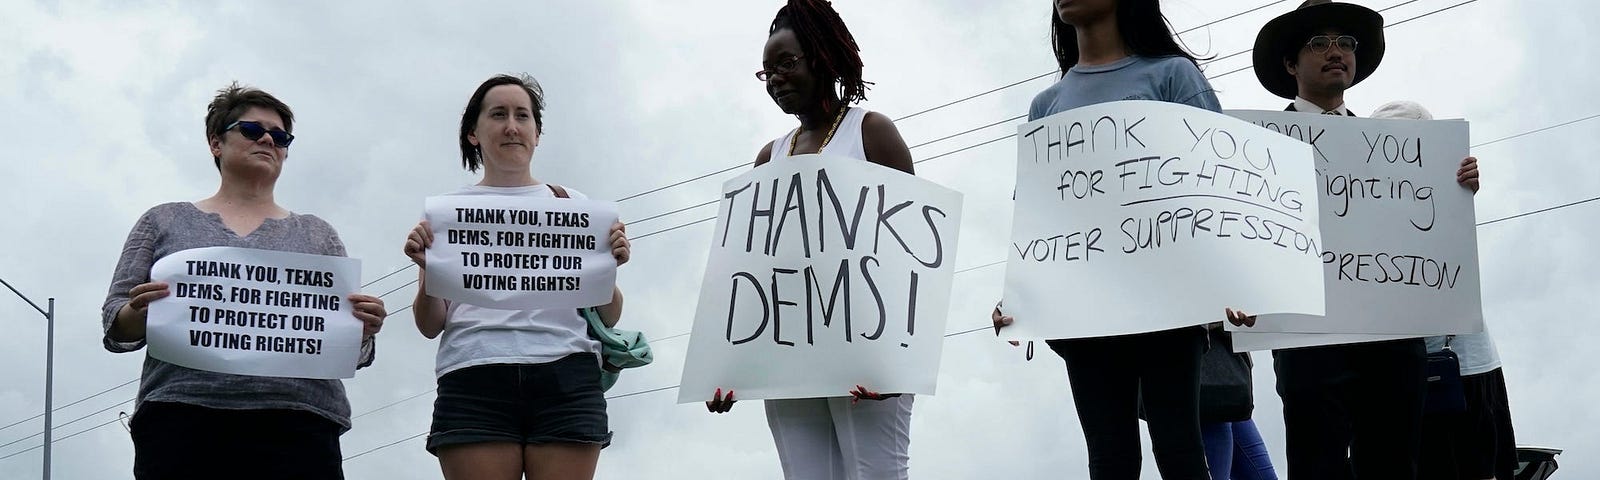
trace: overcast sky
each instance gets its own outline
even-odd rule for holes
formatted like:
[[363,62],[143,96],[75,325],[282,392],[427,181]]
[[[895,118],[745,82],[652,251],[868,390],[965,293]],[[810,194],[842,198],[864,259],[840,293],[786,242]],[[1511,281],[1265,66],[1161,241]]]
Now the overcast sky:
[[[560,1],[474,2],[471,10],[436,2],[229,3],[0,1],[0,199],[12,207],[11,220],[0,224],[0,276],[37,300],[57,297],[56,402],[57,407],[137,378],[144,353],[112,354],[102,349],[99,310],[127,229],[150,205],[209,197],[218,183],[203,137],[204,106],[216,90],[234,79],[269,90],[295,109],[297,138],[276,191],[280,205],[331,221],[370,281],[408,264],[399,249],[425,198],[477,180],[460,168],[455,136],[461,108],[479,82],[497,72],[529,72],[547,91],[546,133],[534,161],[535,176],[609,200],[750,161],[761,146],[797,123],[774,106],[753,76],[777,1]],[[1600,113],[1599,57],[1588,23],[1600,16],[1600,6],[1582,0],[1483,0],[1391,28],[1383,67],[1346,97],[1350,108],[1363,114],[1390,100],[1415,99],[1441,118],[1467,118],[1474,144]],[[1519,442],[1568,449],[1559,478],[1594,478],[1600,438],[1600,372],[1592,320],[1600,305],[1600,261],[1590,250],[1600,229],[1598,202],[1485,226],[1478,232],[1485,316],[1500,345]],[[1086,477],[1086,456],[1062,363],[1045,348],[1029,363],[1020,351],[981,333],[946,339],[938,395],[918,397],[913,421],[911,475],[921,479]],[[1045,0],[840,0],[835,3],[861,46],[871,89],[866,107],[894,118],[1054,70]],[[610,401],[614,444],[600,456],[600,479],[644,472],[651,478],[778,478],[780,469],[759,402],[743,402],[730,415],[708,415],[700,405],[677,405],[671,389]],[[640,239],[618,279],[629,298],[624,323],[655,338],[656,364],[626,373],[612,395],[672,386],[679,380],[687,337],[666,338],[689,331],[711,229],[710,222]],[[1595,163],[1600,118],[1475,149],[1485,179],[1476,207],[1480,222],[1600,195]],[[1015,144],[1003,140],[917,165],[918,174],[966,194],[957,269],[1002,260],[1009,226]],[[345,384],[358,415],[432,389],[435,343],[418,335],[407,312],[393,317],[381,335],[378,362]],[[24,302],[0,291],[0,426],[38,414],[43,408],[44,321]],[[1022,114],[1048,77],[897,123],[911,145]],[[114,422],[55,444],[55,479],[130,478],[133,450],[126,430]],[[347,457],[427,431],[433,395],[425,394],[357,419],[342,441]],[[349,478],[439,479],[420,436],[346,462]],[[1002,289],[1003,266],[957,274],[948,332],[981,327]],[[1220,57],[1249,48],[1261,24],[1299,2],[1284,1],[1182,36],[1195,51]],[[131,413],[132,384],[57,412],[57,439]],[[710,200],[729,173],[620,203],[623,219],[638,219]],[[1268,355],[1257,354],[1256,416],[1282,474],[1282,422]],[[1171,22],[1182,30],[1265,4],[1270,0],[1163,1]],[[1282,109],[1247,70],[1212,80],[1225,109]],[[1008,123],[912,150],[920,160],[1015,132]],[[1392,22],[1456,4],[1462,0],[1365,1]],[[714,215],[707,207],[630,225],[634,237]],[[2,478],[37,478],[41,452],[36,450],[0,461]],[[41,431],[40,419],[0,430],[0,444]],[[1208,76],[1248,66],[1249,54],[1206,65]],[[416,277],[409,270],[366,289],[381,294]],[[386,296],[391,312],[409,303],[412,287]],[[40,443],[36,437],[0,448],[0,458]]]

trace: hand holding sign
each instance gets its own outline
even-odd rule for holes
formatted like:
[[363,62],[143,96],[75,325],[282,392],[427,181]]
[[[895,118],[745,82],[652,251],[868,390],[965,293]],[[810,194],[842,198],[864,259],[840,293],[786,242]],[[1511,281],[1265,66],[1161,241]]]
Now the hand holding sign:
[[1457,173],[1457,182],[1464,187],[1470,189],[1474,194],[1478,192],[1479,188],[1479,175],[1476,158],[1470,156],[1463,159]]
[[856,403],[863,399],[869,400],[880,401],[901,396],[899,393],[889,394],[883,394],[870,390],[865,387],[860,385],[856,385],[854,390],[852,390],[848,393],[852,396],[852,404]]
[[403,248],[406,255],[420,268],[426,268],[426,250],[432,246],[433,236],[432,231],[427,221],[423,220],[409,232],[408,236]]
[[111,338],[116,341],[129,342],[145,339],[149,304],[158,299],[167,297],[170,293],[169,285],[164,282],[148,282],[133,287],[129,292],[130,301],[119,310],[111,332]]
[[352,312],[355,318],[363,322],[363,339],[375,336],[381,329],[383,322],[387,315],[382,299],[371,295],[361,294],[352,294],[347,298],[353,305]]
[[[1001,329],[1014,323],[1015,320],[1013,316],[1003,314],[1000,309],[1000,304],[997,304],[991,315],[991,319],[997,336],[1001,333]],[[1015,340],[1009,340],[1008,343],[1013,346],[1020,346],[1020,342]]]
[[707,408],[709,412],[721,414],[726,413],[732,409],[736,401],[734,397],[734,391],[730,389],[724,397],[721,388],[717,388],[711,400],[705,402]]
[[626,264],[631,257],[631,244],[626,236],[625,227],[624,223],[618,221],[613,224],[610,231],[609,236],[611,243],[613,256],[619,266]]
[[1256,317],[1248,314],[1241,310],[1237,311],[1231,308],[1225,308],[1225,314],[1229,322],[1234,326],[1253,327],[1256,323]]

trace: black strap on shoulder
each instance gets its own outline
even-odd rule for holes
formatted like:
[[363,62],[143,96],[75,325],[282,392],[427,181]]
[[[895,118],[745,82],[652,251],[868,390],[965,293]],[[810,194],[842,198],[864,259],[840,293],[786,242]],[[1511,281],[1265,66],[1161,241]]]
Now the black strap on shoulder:
[[547,184],[557,198],[570,198],[566,190],[562,186],[555,184]]

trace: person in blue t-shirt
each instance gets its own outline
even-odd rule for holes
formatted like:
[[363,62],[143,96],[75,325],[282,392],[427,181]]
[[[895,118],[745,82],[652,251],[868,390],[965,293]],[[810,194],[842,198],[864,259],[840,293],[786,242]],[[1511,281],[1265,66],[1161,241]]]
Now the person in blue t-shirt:
[[[1090,479],[1138,479],[1142,460],[1138,424],[1139,395],[1143,391],[1145,411],[1158,470],[1163,479],[1209,479],[1201,436],[1198,409],[1199,361],[1207,345],[1205,326],[1193,326],[1161,331],[1111,337],[1051,340],[1047,344],[1064,359],[1088,450]],[[1075,108],[1119,100],[1149,100],[1179,103],[1214,111],[1222,110],[1213,90],[1197,66],[1195,57],[1178,45],[1166,23],[1157,0],[1056,0],[1051,20],[1054,52],[1063,75],[1059,81],[1036,96],[1030,107],[1030,121]],[[1014,321],[997,307],[991,315],[997,331]]]

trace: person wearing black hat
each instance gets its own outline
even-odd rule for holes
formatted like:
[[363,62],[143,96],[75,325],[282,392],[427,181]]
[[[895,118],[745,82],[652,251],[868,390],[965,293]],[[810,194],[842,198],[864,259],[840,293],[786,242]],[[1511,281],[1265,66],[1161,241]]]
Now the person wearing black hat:
[[[1413,479],[1417,477],[1425,384],[1425,344],[1422,338],[1274,350],[1277,389],[1283,402],[1289,479]],[[1385,49],[1382,15],[1363,6],[1326,0],[1307,0],[1295,10],[1268,21],[1257,36],[1253,53],[1254,70],[1262,85],[1277,96],[1294,101],[1285,110],[1317,114],[1356,116],[1345,105],[1343,92],[1369,77],[1381,63]],[[1475,192],[1479,189],[1476,159],[1467,157],[1457,174],[1457,182]],[[1253,320],[1230,312],[1230,322],[1252,325]]]
[[1381,63],[1386,46],[1383,34],[1383,20],[1381,14],[1362,6],[1325,0],[1307,0],[1297,9],[1269,21],[1258,34],[1253,52],[1254,70],[1261,84],[1273,94],[1293,101],[1286,110],[1293,111],[1354,116],[1344,105],[1343,92],[1369,77]]

